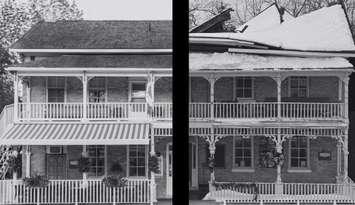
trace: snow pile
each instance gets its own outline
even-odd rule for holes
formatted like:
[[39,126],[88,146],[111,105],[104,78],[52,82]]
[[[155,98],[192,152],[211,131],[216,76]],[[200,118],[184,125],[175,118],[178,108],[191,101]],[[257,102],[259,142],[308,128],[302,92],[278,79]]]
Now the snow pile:
[[[277,4],[273,4],[273,5],[267,8],[259,14],[244,24],[240,26],[235,30],[239,31],[243,30],[245,26],[248,26],[243,33],[246,33],[260,31],[274,27],[280,25],[280,14],[276,5]],[[283,17],[284,22],[285,22],[295,18],[291,15],[286,11],[285,10]]]
[[351,32],[344,12],[340,5],[335,5],[330,7],[326,7],[285,22],[278,26],[273,27],[269,29],[258,32],[236,33],[198,33],[190,34],[190,37],[230,38],[230,39],[250,41],[266,45],[283,48],[284,49],[306,50],[319,51],[344,51],[355,50],[354,42],[352,38]]
[[353,66],[346,59],[338,57],[324,58],[311,58],[291,57],[269,56],[265,56],[245,54],[223,53],[190,53],[189,56],[190,71],[203,70],[254,70],[277,69],[302,69],[343,68],[349,68]]

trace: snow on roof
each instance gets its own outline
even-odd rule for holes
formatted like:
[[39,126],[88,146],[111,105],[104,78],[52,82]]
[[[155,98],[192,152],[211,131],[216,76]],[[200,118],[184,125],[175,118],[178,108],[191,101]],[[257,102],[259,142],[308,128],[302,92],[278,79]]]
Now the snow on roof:
[[350,68],[354,66],[344,58],[337,57],[325,58],[311,58],[291,57],[269,56],[265,56],[244,54],[222,53],[189,53],[189,63],[191,71],[206,70],[248,70],[252,71],[261,70],[273,70],[277,69],[298,70],[313,69],[336,68]]
[[259,32],[237,33],[200,33],[190,34],[191,37],[229,38],[230,39],[250,41],[266,45],[288,49],[315,51],[354,51],[355,49],[353,38],[344,12],[340,5],[335,5],[330,7],[326,7],[285,22],[278,26]]
[[[243,33],[246,33],[260,31],[271,28],[277,26],[281,25],[280,16],[281,15],[276,5],[277,4],[273,4],[267,8],[251,19],[244,24],[240,26],[235,30],[240,31],[242,31],[246,25],[247,26],[248,26],[244,31]],[[283,17],[284,22],[285,22],[295,18],[285,10]]]

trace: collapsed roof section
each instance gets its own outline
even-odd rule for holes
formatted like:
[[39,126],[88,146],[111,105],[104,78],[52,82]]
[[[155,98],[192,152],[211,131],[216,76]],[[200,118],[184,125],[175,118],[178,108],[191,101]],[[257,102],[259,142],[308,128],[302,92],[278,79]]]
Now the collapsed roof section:
[[262,11],[257,15],[242,25],[237,28],[236,31],[242,33],[247,33],[261,31],[272,28],[272,27],[279,26],[281,23],[286,22],[295,18],[285,9],[284,8],[280,8],[276,3],[273,3]]
[[[341,6],[338,4],[330,7],[326,7],[315,11],[284,22],[278,26],[273,27],[262,31],[249,32],[245,33],[190,33],[190,44],[212,44],[216,45],[216,41],[220,42],[227,41],[234,42],[232,41],[245,42],[245,44],[262,45],[268,48],[291,50],[310,51],[355,51],[354,43],[345,12]],[[201,39],[203,39],[203,43],[201,43]]]

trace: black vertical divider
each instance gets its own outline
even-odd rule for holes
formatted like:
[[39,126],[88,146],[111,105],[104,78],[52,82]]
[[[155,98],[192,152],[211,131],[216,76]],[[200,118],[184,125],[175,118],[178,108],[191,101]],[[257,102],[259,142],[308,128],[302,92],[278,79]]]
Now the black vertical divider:
[[188,204],[188,196],[189,192],[188,181],[188,0],[173,0],[173,166],[174,170],[173,175],[173,204],[180,205]]

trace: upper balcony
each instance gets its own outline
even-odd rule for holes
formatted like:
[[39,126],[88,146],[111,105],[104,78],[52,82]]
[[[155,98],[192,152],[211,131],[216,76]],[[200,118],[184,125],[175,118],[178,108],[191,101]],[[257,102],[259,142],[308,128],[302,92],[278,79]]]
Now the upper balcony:
[[18,103],[18,120],[23,121],[57,121],[59,120],[72,121],[85,119],[90,120],[145,120],[172,120],[172,103],[153,103],[153,106],[149,106],[148,103],[143,103],[128,102],[124,103],[88,103],[86,106],[86,113],[84,110],[84,103]]
[[200,121],[206,120],[225,121],[272,121],[295,122],[344,121],[348,120],[347,101],[348,103],[348,88],[347,79],[344,79],[339,76],[303,76],[299,75],[295,76],[286,75],[280,76],[222,76],[200,75],[202,76],[192,76],[190,83],[191,87],[190,92],[189,116],[191,120]]
[[[21,100],[14,103],[14,121],[23,122],[34,121],[38,122],[43,121],[125,121],[171,121],[172,117],[172,102],[171,104],[172,92],[171,77],[167,76],[157,77],[144,75],[146,76],[132,76],[94,77],[82,76],[78,77],[66,76],[27,76],[22,78],[23,91]],[[15,96],[19,94],[15,93]]]

